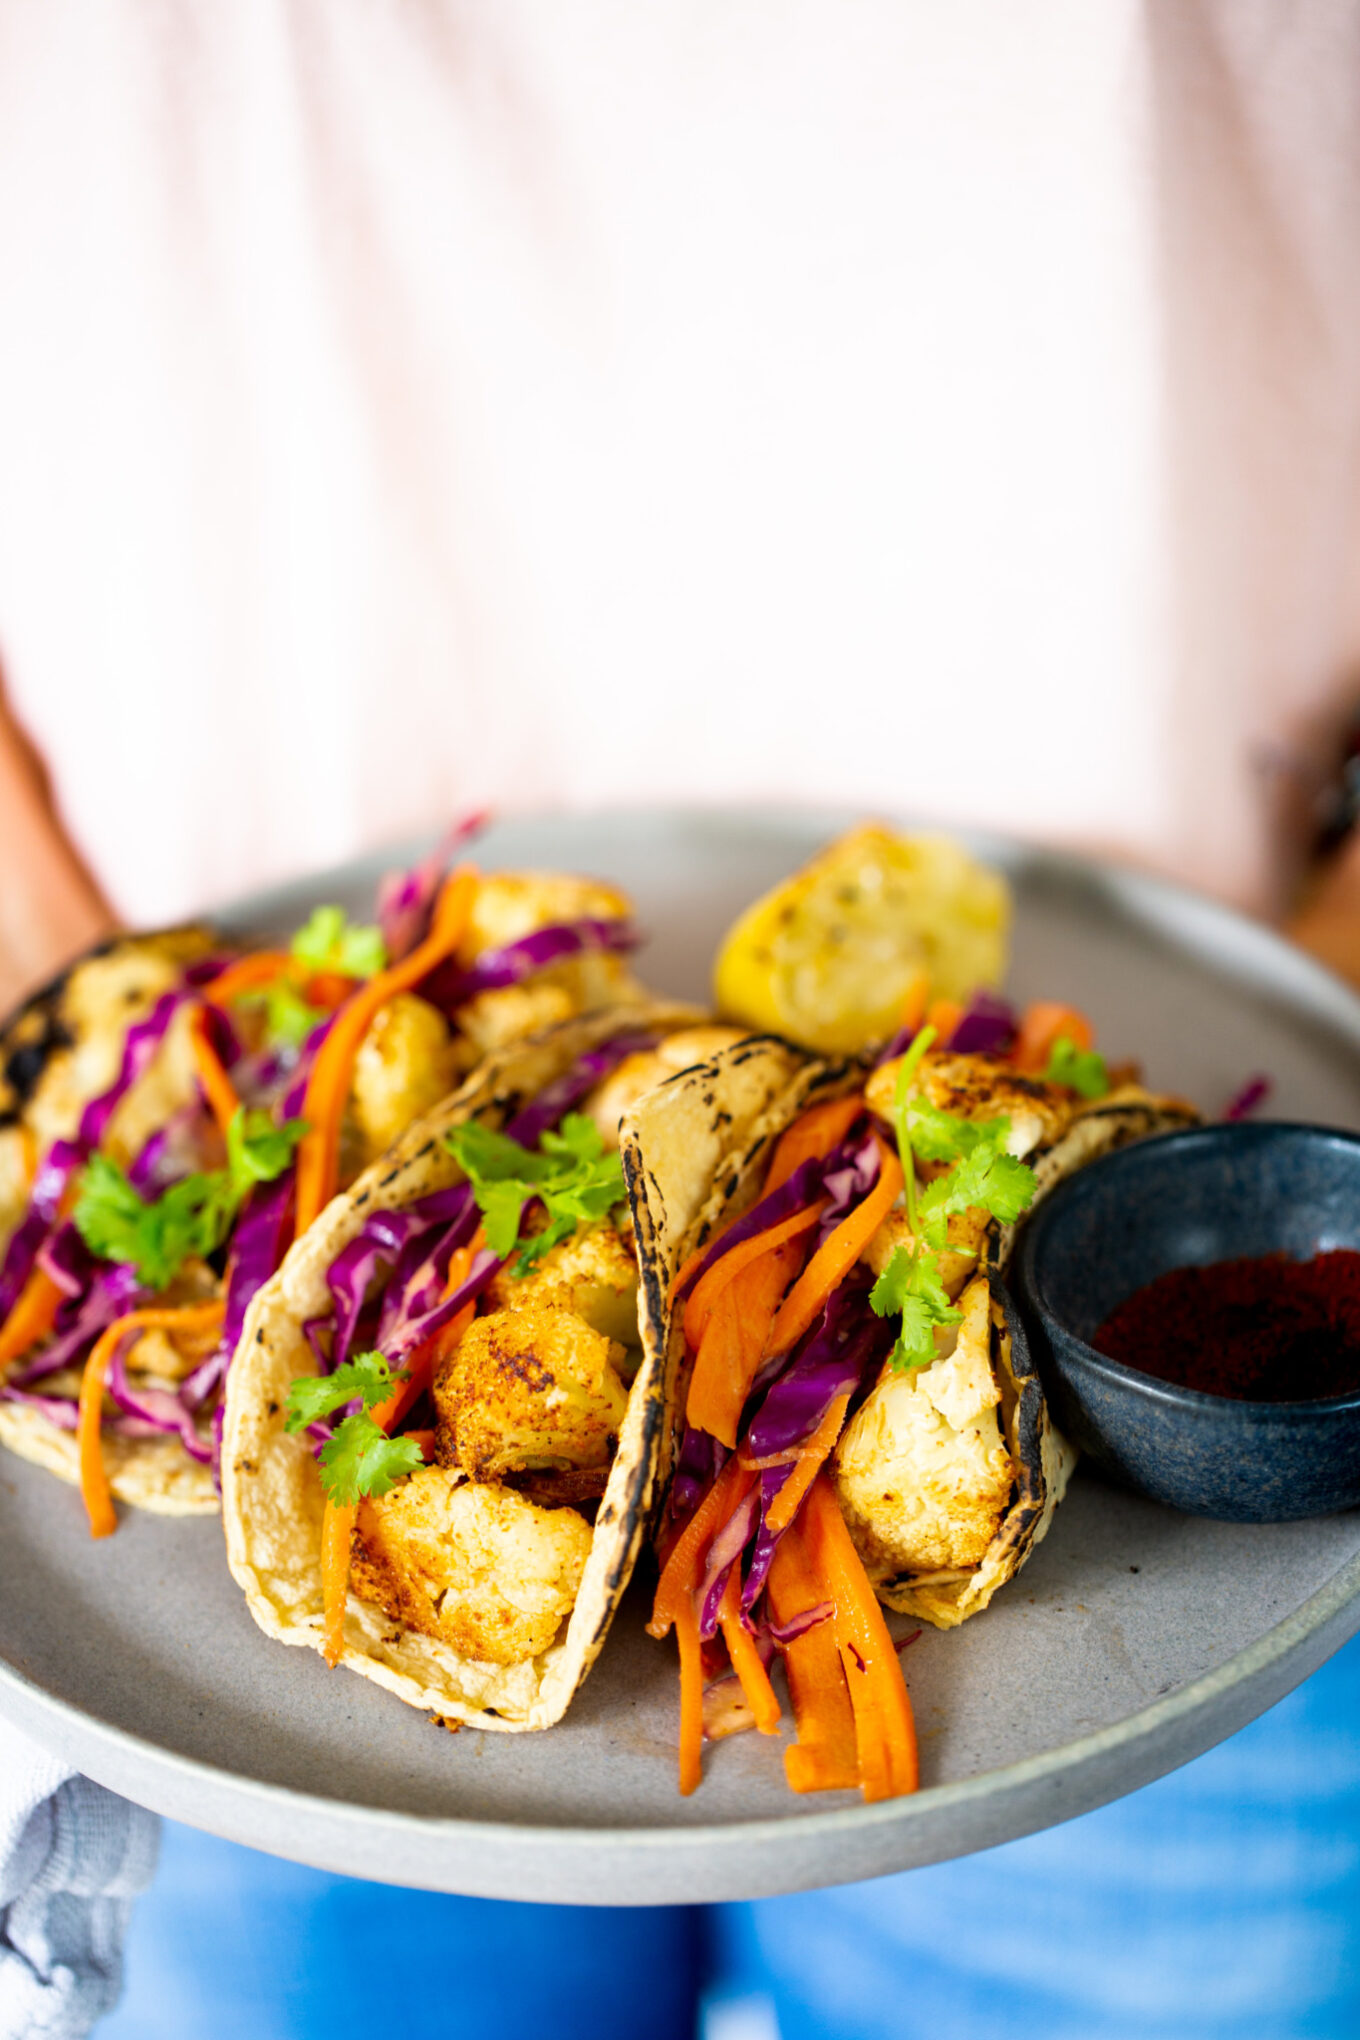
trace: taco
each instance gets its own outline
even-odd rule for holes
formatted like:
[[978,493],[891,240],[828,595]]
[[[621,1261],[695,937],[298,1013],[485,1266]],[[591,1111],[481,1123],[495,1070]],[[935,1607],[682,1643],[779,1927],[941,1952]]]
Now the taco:
[[311,1646],[449,1723],[516,1731],[556,1722],[597,1655],[628,1579],[651,1511],[664,1424],[660,1361],[639,1346],[636,1260],[617,1150],[619,1113],[643,1091],[736,1035],[699,1024],[692,1009],[652,1005],[584,1017],[498,1053],[327,1209],[253,1301],[227,1385],[222,1487],[228,1561],[262,1630],[283,1642]]
[[114,938],[27,1002],[0,1035],[0,1442],[83,1488],[96,1535],[116,1527],[110,1496],[170,1514],[215,1511],[215,1432],[223,1379],[251,1297],[323,1205],[497,1046],[582,1011],[642,996],[623,959],[636,940],[625,897],[610,887],[562,874],[457,872],[446,880],[437,858],[384,882],[377,926],[353,927],[339,907],[319,907],[286,948],[241,945],[208,926]]
[[[772,1036],[747,1041],[641,1100],[624,1127],[624,1155],[644,1275],[644,1353],[662,1376],[669,1420],[662,1446],[661,1574],[651,1628],[658,1636],[676,1628],[681,1654],[681,1789],[698,1784],[702,1735],[778,1726],[779,1706],[766,1669],[775,1649],[784,1656],[800,1737],[786,1764],[795,1790],[858,1785],[873,1799],[914,1787],[915,1733],[896,1655],[878,1603],[947,1629],[980,1612],[1047,1531],[1075,1457],[1054,1429],[1002,1282],[1018,1222],[1063,1175],[1119,1143],[1196,1118],[1192,1107],[1110,1078],[1094,1052],[1067,1044],[1034,1075],[1004,1051],[1017,1034],[991,999],[993,1050],[939,1048],[928,1025],[877,1064],[819,1061]],[[977,1038],[980,1008],[953,1030]]]

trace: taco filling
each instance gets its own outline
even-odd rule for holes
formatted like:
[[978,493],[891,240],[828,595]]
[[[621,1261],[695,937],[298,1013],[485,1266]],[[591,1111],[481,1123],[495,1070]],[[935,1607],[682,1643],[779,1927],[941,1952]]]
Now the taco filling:
[[288,1641],[309,1643],[442,1715],[480,1725],[540,1727],[560,1713],[599,1645],[635,1552],[653,1482],[661,1410],[655,1368],[643,1371],[637,1307],[638,1263],[617,1146],[622,1104],[734,1038],[733,1030],[678,1025],[686,1011],[640,1007],[566,1025],[493,1059],[464,1091],[425,1119],[330,1212],[256,1301],[229,1387],[224,1475],[229,1559],[261,1626]]
[[[782,1658],[798,1732],[785,1769],[795,1791],[857,1786],[871,1801],[914,1790],[917,1780],[916,1736],[897,1652],[879,1601],[947,1628],[981,1610],[1043,1535],[1066,1485],[1072,1457],[1053,1431],[998,1275],[1023,1214],[1060,1175],[1115,1142],[1194,1115],[1109,1076],[1079,1015],[1036,1007],[1021,1024],[991,995],[949,1015],[944,1046],[934,1023],[903,1031],[876,1068],[809,1064],[778,1042],[750,1043],[646,1100],[628,1130],[626,1153],[644,1258],[652,1262],[648,1341],[665,1354],[676,1427],[651,1633],[677,1632],[681,1669],[680,1786],[687,1793],[700,1782],[702,1740],[750,1727],[776,1733],[782,1712],[769,1669]],[[695,1200],[680,1158],[762,1053],[779,1097],[723,1162],[707,1202]]]
[[497,1045],[590,1008],[639,995],[622,957],[637,942],[623,895],[590,881],[552,874],[444,874],[442,857],[384,882],[375,926],[353,926],[339,907],[318,907],[286,948],[238,950],[205,928],[115,940],[20,1012],[4,1034],[0,1135],[0,1440],[81,1485],[95,1536],[117,1527],[111,1496],[172,1512],[214,1509],[222,1386],[252,1298],[326,1203]]

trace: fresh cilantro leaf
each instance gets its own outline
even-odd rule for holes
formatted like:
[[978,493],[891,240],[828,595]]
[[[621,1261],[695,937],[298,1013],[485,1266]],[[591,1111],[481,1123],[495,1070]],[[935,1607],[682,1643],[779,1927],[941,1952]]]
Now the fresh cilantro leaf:
[[962,1315],[951,1303],[944,1287],[935,1255],[898,1247],[869,1294],[872,1309],[881,1317],[900,1315],[902,1322],[899,1338],[888,1360],[896,1372],[931,1364],[937,1358],[934,1335],[937,1328],[960,1322]]
[[299,1377],[292,1382],[287,1393],[285,1427],[292,1434],[324,1419],[359,1399],[366,1411],[388,1400],[406,1373],[393,1374],[385,1357],[380,1352],[372,1351],[357,1355],[329,1375]]
[[[515,1272],[523,1275],[580,1225],[602,1219],[625,1196],[620,1156],[605,1152],[599,1130],[586,1115],[568,1114],[557,1132],[545,1132],[539,1152],[532,1152],[500,1133],[471,1121],[445,1135],[446,1143],[469,1178],[483,1221],[488,1247],[504,1260],[519,1246]],[[523,1208],[534,1197],[544,1205],[547,1224],[531,1238],[521,1236]]]
[[133,1264],[146,1287],[164,1289],[188,1258],[209,1256],[225,1239],[237,1207],[227,1171],[194,1175],[171,1187],[154,1201],[143,1200],[122,1171],[107,1155],[95,1154],[85,1166],[72,1218],[90,1250],[105,1259]]
[[923,1056],[936,1039],[936,1029],[927,1023],[920,1028],[899,1063],[894,1089],[894,1120],[904,1178],[905,1199],[909,1222],[913,1235],[916,1230],[916,1194],[914,1156],[910,1126],[909,1103],[915,1072]]
[[926,1162],[950,1162],[967,1156],[983,1145],[1003,1146],[1010,1132],[1010,1120],[1005,1117],[982,1121],[974,1121],[946,1113],[919,1096],[910,1100],[908,1106],[910,1136],[913,1152]]
[[109,1156],[96,1152],[84,1167],[72,1218],[87,1246],[101,1258],[134,1265],[144,1286],[164,1290],[188,1258],[207,1258],[225,1242],[241,1203],[254,1183],[273,1181],[288,1165],[306,1124],[295,1120],[277,1128],[266,1113],[239,1109],[228,1131],[228,1168],[189,1176],[152,1200],[143,1198]]
[[1095,1099],[1105,1096],[1111,1087],[1104,1058],[1095,1050],[1080,1050],[1069,1037],[1062,1036],[1054,1043],[1047,1066],[1043,1073],[1043,1081],[1065,1086],[1078,1092],[1084,1099]]
[[280,973],[264,991],[244,994],[240,1002],[244,1006],[264,1007],[267,1038],[272,1046],[293,1049],[299,1048],[324,1016],[322,1009],[314,1007],[303,998],[287,971]]
[[946,1246],[948,1217],[979,1207],[1004,1224],[1013,1223],[1032,1201],[1035,1189],[1034,1173],[1023,1163],[1004,1152],[997,1140],[980,1143],[947,1174],[936,1179],[923,1191],[918,1202],[921,1235],[931,1248],[938,1250]]
[[319,1454],[319,1468],[322,1485],[329,1499],[340,1506],[351,1506],[365,1496],[380,1497],[424,1463],[420,1445],[410,1437],[389,1438],[366,1411],[353,1413],[342,1421]]
[[307,1122],[296,1118],[277,1126],[267,1111],[239,1108],[231,1120],[227,1135],[228,1169],[232,1192],[240,1201],[253,1184],[275,1181],[290,1164],[294,1151],[307,1129]]
[[295,934],[291,946],[292,955],[316,973],[331,971],[355,978],[370,978],[386,966],[387,958],[385,945],[378,927],[350,924],[343,909],[335,904],[315,908],[307,924]]

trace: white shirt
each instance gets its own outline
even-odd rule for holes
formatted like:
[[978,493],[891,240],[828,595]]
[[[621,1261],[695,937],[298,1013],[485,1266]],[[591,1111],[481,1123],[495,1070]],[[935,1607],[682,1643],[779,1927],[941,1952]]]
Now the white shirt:
[[1360,646],[1360,7],[1355,0],[1024,0],[669,0],[177,1],[0,0],[0,659],[77,842],[125,915],[155,921],[475,806],[820,797],[1112,848],[1264,905],[1273,864],[1270,746],[1309,756]]

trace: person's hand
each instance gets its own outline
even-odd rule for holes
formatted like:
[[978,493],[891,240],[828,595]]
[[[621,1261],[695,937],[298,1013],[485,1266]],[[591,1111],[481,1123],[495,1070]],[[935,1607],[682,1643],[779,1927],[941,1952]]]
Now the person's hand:
[[22,995],[44,982],[67,960],[116,927],[116,918],[70,844],[54,808],[41,763],[13,719],[0,692],[0,1016],[9,1011]]

